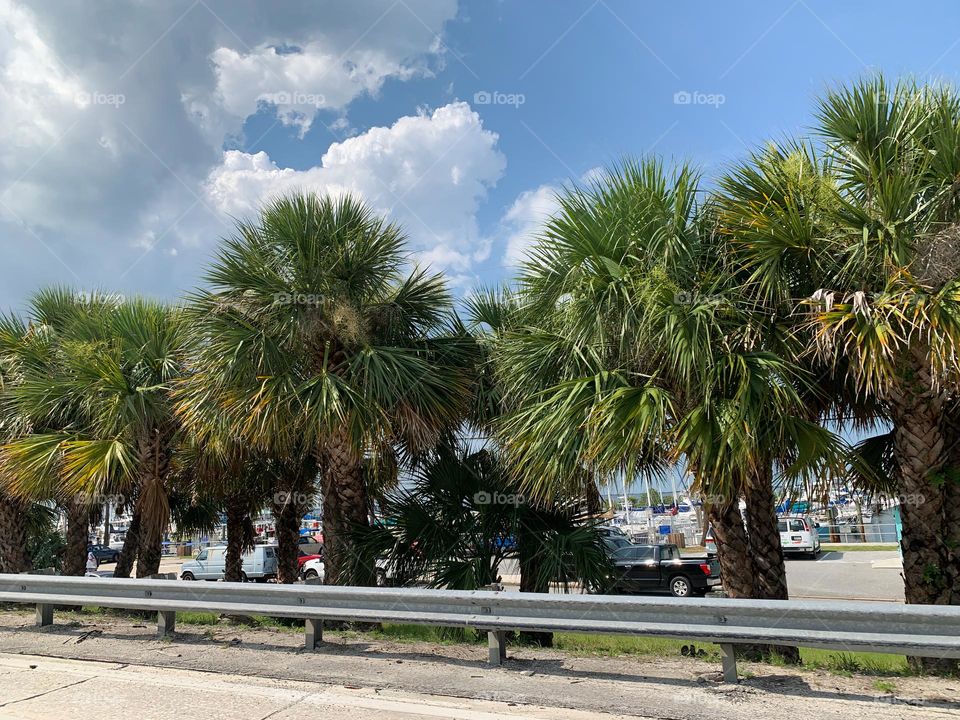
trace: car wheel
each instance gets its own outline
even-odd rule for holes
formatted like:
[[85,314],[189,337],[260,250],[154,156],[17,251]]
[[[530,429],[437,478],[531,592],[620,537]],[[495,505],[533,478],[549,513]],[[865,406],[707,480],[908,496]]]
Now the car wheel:
[[692,588],[689,580],[683,576],[674,576],[669,583],[669,587],[671,594],[675,597],[689,597],[692,593]]
[[184,572],[181,576],[181,580],[190,581],[194,581],[195,577],[192,573],[188,572]]
[[318,572],[314,569],[308,569],[304,574],[304,579],[314,579],[319,577]]

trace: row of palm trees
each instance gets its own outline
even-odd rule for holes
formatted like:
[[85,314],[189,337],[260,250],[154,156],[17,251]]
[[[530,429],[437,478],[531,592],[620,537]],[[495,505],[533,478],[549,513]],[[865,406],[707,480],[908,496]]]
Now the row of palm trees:
[[[154,574],[172,507],[211,505],[226,511],[231,545],[228,576],[238,576],[251,512],[268,501],[277,521],[283,581],[293,579],[298,523],[320,479],[329,583],[374,581],[373,559],[354,546],[401,472],[438,458],[456,433],[479,433],[490,439],[509,475],[538,506],[559,508],[579,499],[592,514],[600,513],[599,484],[685,464],[708,503],[727,591],[733,597],[788,597],[775,510],[776,494],[836,477],[902,494],[904,576],[908,603],[960,604],[960,418],[957,347],[960,338],[960,95],[950,88],[875,77],[825,94],[810,138],[767,143],[708,185],[692,165],[628,159],[562,192],[511,286],[471,294],[458,314],[442,276],[411,268],[403,231],[354,199],[298,194],[271,202],[220,245],[200,289],[179,306],[48,289],[36,295],[25,315],[4,317],[0,331],[4,492],[0,496],[0,561],[16,569],[17,505],[38,497],[57,499],[74,527],[89,524],[89,498],[115,491],[130,497],[135,517],[117,573]],[[835,428],[850,423],[885,431],[852,448]],[[68,534],[75,552],[80,531]]]

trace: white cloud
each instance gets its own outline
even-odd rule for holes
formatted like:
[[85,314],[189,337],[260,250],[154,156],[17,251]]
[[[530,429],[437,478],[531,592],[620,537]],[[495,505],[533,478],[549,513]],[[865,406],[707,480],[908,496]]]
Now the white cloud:
[[375,94],[388,77],[407,79],[423,69],[405,65],[380,52],[366,51],[345,57],[326,52],[324,43],[313,43],[301,50],[281,53],[271,46],[262,46],[247,54],[228,48],[219,48],[211,56],[217,77],[217,96],[223,108],[240,120],[256,113],[261,103],[273,106],[278,117],[284,125],[298,126],[301,136],[310,128],[315,114],[321,110],[342,111],[350,102],[363,93]]
[[[500,222],[500,236],[505,247],[503,258],[503,264],[508,267],[518,267],[526,257],[529,249],[546,222],[558,211],[557,195],[562,192],[562,187],[556,184],[546,183],[534,189],[522,192],[503,216]],[[579,183],[588,185],[602,178],[604,170],[600,167],[594,167],[583,173],[579,179]]]
[[389,127],[379,127],[330,146],[317,166],[304,170],[278,167],[265,153],[224,152],[223,164],[211,173],[205,187],[207,199],[222,213],[235,216],[250,216],[264,199],[299,189],[330,193],[352,192],[361,196],[372,206],[401,222],[410,235],[412,247],[425,261],[458,271],[465,271],[475,262],[483,261],[489,253],[489,244],[480,238],[476,219],[477,207],[505,170],[505,159],[496,147],[498,135],[483,128],[480,116],[465,103],[459,101],[419,115],[402,117]]
[[556,195],[560,188],[546,183],[535,189],[521,193],[504,215],[501,223],[506,246],[503,261],[506,266],[516,267],[524,260],[528,249],[533,243],[544,222],[557,210]]
[[[119,291],[173,295],[191,287],[213,240],[231,230],[202,189],[212,170],[221,166],[223,144],[243,146],[243,120],[260,109],[267,95],[281,101],[266,109],[294,128],[305,130],[317,108],[285,93],[323,94],[331,121],[346,129],[350,101],[379,90],[385,82],[432,72],[444,61],[438,37],[457,12],[457,0],[357,0],[318,7],[314,0],[286,0],[266,7],[261,0],[206,0],[202,3],[158,2],[110,3],[66,3],[61,0],[0,0],[0,229],[4,245],[4,262],[0,267],[0,307],[16,304],[42,284],[70,282],[83,287],[109,286]],[[339,168],[335,181],[351,187],[371,180],[349,183],[347,168]],[[412,196],[406,201],[433,224],[430,212]]]

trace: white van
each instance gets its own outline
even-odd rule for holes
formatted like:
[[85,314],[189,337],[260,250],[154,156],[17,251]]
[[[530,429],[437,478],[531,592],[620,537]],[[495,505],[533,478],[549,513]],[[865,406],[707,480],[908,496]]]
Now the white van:
[[[180,576],[181,580],[207,580],[212,581],[224,579],[226,546],[218,546],[204,549],[193,560],[182,563]],[[276,545],[258,545],[242,556],[242,581],[254,580],[261,582],[277,577],[277,560]]]
[[790,553],[799,553],[815,559],[821,550],[821,543],[816,524],[813,520],[806,516],[797,515],[781,516],[778,521],[782,548],[785,554]]

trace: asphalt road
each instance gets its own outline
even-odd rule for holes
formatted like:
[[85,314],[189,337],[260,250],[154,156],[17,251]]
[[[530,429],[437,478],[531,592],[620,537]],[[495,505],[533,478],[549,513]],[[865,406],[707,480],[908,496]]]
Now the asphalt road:
[[867,551],[825,552],[815,561],[801,558],[787,559],[786,565],[789,595],[795,598],[817,598],[904,601],[902,572],[898,551]]

